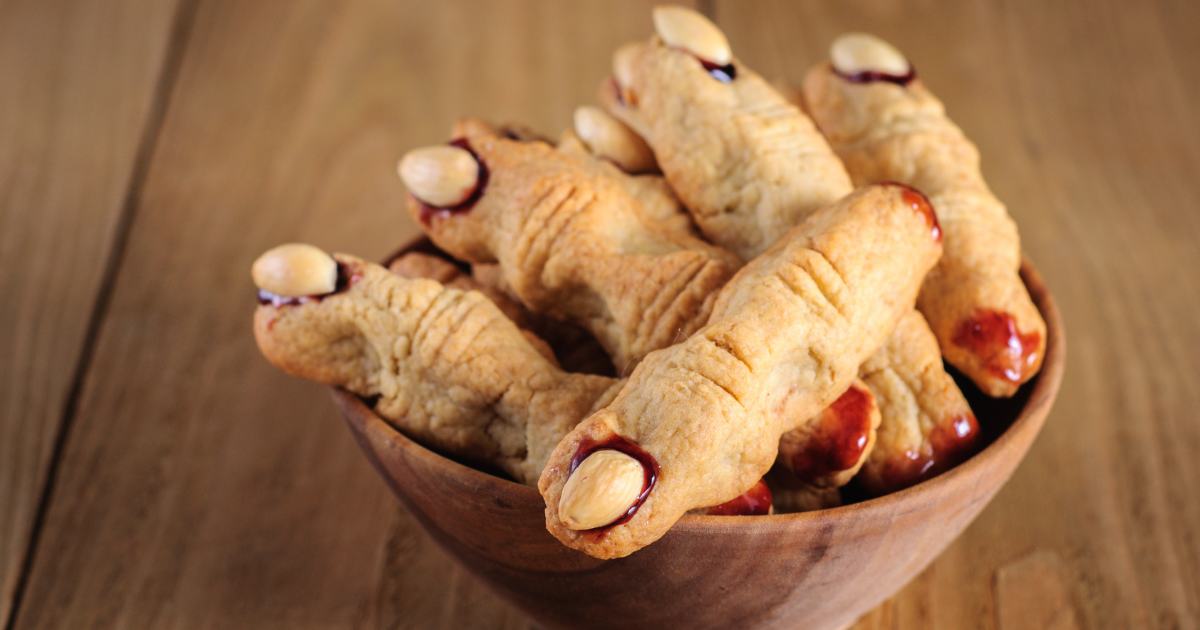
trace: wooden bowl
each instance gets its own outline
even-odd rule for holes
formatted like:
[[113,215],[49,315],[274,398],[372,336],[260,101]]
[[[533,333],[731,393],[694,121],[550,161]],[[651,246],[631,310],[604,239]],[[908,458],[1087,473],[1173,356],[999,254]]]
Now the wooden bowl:
[[843,628],[890,596],[917,575],[957,537],[1009,479],[1040,430],[1059,389],[1065,358],[1065,342],[1059,313],[1040,276],[1026,260],[1021,274],[1048,325],[1048,343],[1042,371],[1014,400],[975,406],[982,426],[1008,426],[983,451],[954,469],[903,491],[849,505],[813,512],[752,517],[687,515],[662,539],[624,559],[600,561],[564,547],[545,530],[543,500],[535,489],[470,468],[427,449],[396,431],[355,396],[335,389],[334,400],[372,464],[436,542],[502,596],[548,627],[665,627],[718,628],[768,626],[816,628]]

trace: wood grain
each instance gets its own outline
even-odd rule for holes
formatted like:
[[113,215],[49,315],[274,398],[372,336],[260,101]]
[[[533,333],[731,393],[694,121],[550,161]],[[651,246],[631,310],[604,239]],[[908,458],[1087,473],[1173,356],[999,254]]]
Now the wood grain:
[[[258,358],[249,336],[249,262],[260,250],[283,240],[301,239],[378,258],[415,231],[402,216],[393,163],[405,148],[442,140],[450,120],[465,112],[527,122],[555,134],[576,104],[587,102],[615,44],[649,34],[648,2],[244,2],[212,0],[170,37],[173,3],[2,0],[0,6],[0,291],[0,577],[0,615],[7,607],[61,418],[73,416],[15,626],[527,627],[527,621],[450,562],[385,493],[319,389],[278,376]],[[722,2],[710,6],[740,57],[765,75],[797,80],[841,30],[872,30],[900,44],[983,153],[985,174],[1020,224],[1026,250],[1040,267],[1064,312],[1072,347],[1061,396],[1041,438],[1009,484],[961,539],[903,592],[860,621],[860,628],[1195,627],[1200,616],[1200,382],[1200,256],[1196,174],[1200,172],[1200,37],[1200,3],[1182,1],[1051,3],[817,2]],[[173,46],[183,51],[160,135],[146,134],[164,57]],[[77,366],[86,358],[74,415],[66,407]]]
[[[1082,627],[1188,627],[1200,619],[1200,504],[1200,422],[1200,387],[1193,375],[1200,371],[1200,275],[1200,213],[1196,213],[1196,173],[1200,171],[1200,123],[1190,111],[1200,92],[1197,43],[1181,26],[1198,18],[1195,4],[1171,3],[755,3],[718,2],[714,14],[740,57],[766,75],[799,81],[808,65],[824,58],[830,40],[842,31],[865,30],[887,37],[906,51],[931,89],[945,100],[949,113],[981,147],[986,177],[1021,226],[1024,248],[1045,275],[1064,313],[1072,347],[1061,399],[1026,463],[980,519],[916,582],[858,627],[1042,627],[1027,622],[1056,619],[1053,609],[1066,605]],[[1016,594],[1015,575],[1046,582],[1047,591],[1028,599]],[[1014,615],[1014,597],[1021,607],[1044,606]],[[1029,557],[1048,558],[1029,569]]]
[[254,300],[247,269],[255,255],[281,241],[299,239],[377,259],[415,233],[403,215],[394,162],[409,147],[444,141],[452,118],[467,113],[525,121],[557,136],[576,104],[590,100],[614,46],[647,32],[649,4],[473,3],[442,5],[424,2],[230,2],[201,3],[184,34],[184,55],[152,156],[121,264],[49,509],[16,627],[191,626],[262,627],[519,625],[525,623],[433,549],[371,471],[321,390],[276,374],[258,355],[248,328]]
[[131,186],[138,176],[140,147],[154,125],[157,90],[166,56],[176,2],[130,0],[102,3],[20,1],[0,2],[0,270],[0,426],[0,620],[8,618],[55,450],[56,440],[87,353],[91,323],[108,287],[107,264],[120,230]]

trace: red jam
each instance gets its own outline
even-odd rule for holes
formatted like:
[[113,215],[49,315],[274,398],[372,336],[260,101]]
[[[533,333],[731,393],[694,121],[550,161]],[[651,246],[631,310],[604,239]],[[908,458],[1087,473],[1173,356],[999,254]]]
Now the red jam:
[[949,466],[960,461],[970,454],[980,434],[980,430],[977,420],[973,414],[968,413],[950,418],[937,425],[930,433],[929,440],[932,449],[941,464],[950,462]]
[[902,200],[915,211],[922,215],[930,229],[934,240],[940,242],[942,238],[942,233],[936,213],[928,199],[922,192],[909,185],[894,181],[884,181],[880,185],[898,187],[902,189]]
[[849,82],[863,84],[867,83],[880,82],[892,83],[901,86],[906,86],[916,78],[916,73],[915,68],[910,63],[908,72],[902,75],[897,75],[875,71],[867,71],[851,74],[846,74],[839,71],[831,65],[831,69],[834,74]]
[[997,377],[1016,383],[1022,382],[1027,374],[1031,373],[1038,363],[1040,335],[1036,333],[1021,334],[1010,314],[987,309],[980,309],[960,325],[953,339],[955,344],[971,351],[981,359],[988,371]]
[[599,441],[586,438],[581,442],[571,462],[568,473],[568,478],[584,460],[593,453],[600,450],[613,450],[626,454],[638,461],[643,467],[644,478],[642,490],[627,511],[611,523],[585,531],[595,533],[602,533],[610,528],[627,522],[633,517],[649,495],[655,484],[660,473],[660,469],[657,460],[639,446],[623,437],[615,435]]
[[697,57],[703,67],[709,75],[720,82],[728,84],[735,80],[737,75],[736,67],[731,63],[722,65]]
[[611,77],[609,83],[614,94],[615,99],[620,106],[625,107],[636,107],[638,104],[637,94],[630,88],[626,88],[622,87],[615,77]]
[[891,492],[906,488],[947,470],[968,458],[974,451],[979,441],[980,429],[977,421],[973,414],[969,414],[950,417],[935,427],[928,436],[929,450],[927,454],[910,450],[905,452],[904,458],[888,462],[882,474],[883,492]]
[[434,218],[444,218],[457,214],[465,213],[471,210],[483,194],[489,179],[489,171],[486,165],[473,150],[465,138],[458,138],[448,143],[449,145],[461,148],[470,153],[478,165],[478,172],[475,187],[463,202],[449,207],[440,207],[429,204],[414,196],[421,205],[419,218],[423,225],[428,226]]
[[330,293],[306,296],[283,296],[272,293],[260,288],[257,293],[258,304],[276,307],[289,306],[320,302],[325,298],[343,292],[362,277],[360,273],[351,273],[340,261],[337,265],[337,277],[334,290]]
[[765,515],[769,514],[773,501],[772,493],[764,480],[759,480],[754,486],[741,495],[727,502],[707,509],[706,514],[713,515],[744,516]]
[[805,449],[792,455],[790,462],[792,471],[801,479],[811,480],[854,467],[861,458],[869,440],[873,402],[870,392],[858,386],[852,386],[819,416],[817,426]]

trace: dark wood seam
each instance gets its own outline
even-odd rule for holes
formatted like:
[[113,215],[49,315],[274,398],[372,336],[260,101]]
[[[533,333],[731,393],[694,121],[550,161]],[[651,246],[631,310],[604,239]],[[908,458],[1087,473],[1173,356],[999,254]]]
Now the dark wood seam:
[[32,569],[36,560],[40,537],[49,508],[53,500],[59,467],[78,411],[78,401],[91,368],[100,330],[107,316],[112,295],[124,258],[132,225],[141,199],[141,194],[180,70],[196,13],[197,3],[193,0],[182,0],[175,11],[166,52],[135,156],[128,186],[118,215],[111,246],[105,261],[100,284],[96,293],[78,358],[64,402],[50,458],[46,465],[45,479],[29,532],[28,540],[15,585],[5,630],[16,628]]

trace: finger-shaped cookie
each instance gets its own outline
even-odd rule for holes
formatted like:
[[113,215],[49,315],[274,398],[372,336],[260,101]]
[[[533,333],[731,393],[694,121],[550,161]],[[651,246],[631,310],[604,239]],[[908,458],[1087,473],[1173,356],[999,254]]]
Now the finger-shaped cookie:
[[796,423],[772,413],[779,397],[794,389],[796,417],[811,418],[840,395],[855,378],[860,364],[885,341],[898,317],[911,308],[921,280],[940,254],[935,218],[925,198],[907,186],[870,186],[816,213],[745,267],[721,290],[708,323],[685,341],[646,356],[612,402],[583,421],[558,444],[538,483],[547,506],[547,529],[567,545],[599,558],[622,557],[658,539],[689,509],[722,503],[744,492],[764,475],[775,460],[780,437]]
[[[531,332],[550,346],[560,366],[567,371],[608,376],[615,376],[615,370],[611,358],[591,334],[577,326],[529,311],[514,296],[503,280],[499,265],[493,263],[471,265],[471,281],[482,288],[484,293],[511,306],[518,314],[512,318],[520,327]],[[509,309],[502,306],[507,315]]]
[[1010,396],[1039,370],[1044,353],[1046,327],[1018,274],[1021,253],[1017,227],[981,177],[979,152],[945,113],[942,104],[916,76],[909,62],[887,43],[868,35],[854,34],[838,38],[831,49],[832,63],[822,63],[808,72],[802,90],[806,108],[842,158],[855,182],[897,181],[912,185],[929,195],[945,234],[945,254],[926,280],[917,304],[936,334],[944,357],[991,396]]
[[333,257],[312,246],[288,245],[267,252],[254,264],[253,277],[261,292],[253,324],[259,348],[269,361],[287,373],[377,399],[375,411],[418,440],[449,453],[498,466],[521,482],[532,483],[538,476],[551,449],[615,385],[613,378],[565,373],[541,355],[491,301],[481,293],[448,288],[432,280],[403,278],[377,265],[344,255]]
[[862,366],[861,375],[878,402],[882,418],[876,441],[855,481],[870,494],[882,494],[907,487],[956,465],[975,451],[980,437],[978,424],[965,398],[952,378],[943,368],[937,340],[920,312],[911,311],[900,320],[886,344]]
[[446,287],[467,291],[478,291],[490,299],[504,315],[518,327],[527,340],[539,353],[557,366],[559,363],[550,344],[537,333],[540,320],[502,290],[493,287],[480,282],[457,265],[442,257],[418,251],[408,251],[394,258],[387,263],[387,267],[391,272],[406,278],[422,278],[436,281]]
[[[644,218],[676,233],[695,235],[696,231],[690,215],[661,174],[638,169],[634,159],[612,157],[627,153],[636,155],[640,150],[629,147],[646,147],[645,143],[635,132],[603,110],[589,106],[576,109],[574,128],[563,133],[558,145],[559,152],[581,157],[604,175],[615,179],[625,186],[628,192],[640,201]],[[654,160],[652,153],[647,159]]]
[[592,332],[613,358],[618,370],[625,371],[649,352],[690,334],[706,319],[716,290],[733,274],[732,256],[694,237],[643,219],[640,203],[617,180],[603,175],[581,158],[563,153],[548,144],[507,139],[480,121],[466,120],[457,125],[455,146],[435,147],[410,152],[401,162],[400,172],[411,193],[409,208],[442,250],[471,263],[498,262],[506,283],[523,304],[537,312],[576,323]]
[[[856,379],[846,391],[814,418],[785,433],[780,440],[778,462],[799,481],[818,488],[836,488],[846,485],[858,472],[875,445],[877,432],[881,419],[880,410],[872,393],[864,382]],[[790,411],[786,403],[780,413],[786,416]]]
[[653,14],[657,34],[646,42],[623,46],[614,56],[614,78],[601,89],[601,99],[611,112],[639,133],[651,147],[664,174],[707,239],[747,260],[762,252],[780,235],[810,213],[846,195],[852,187],[844,168],[810,120],[769,84],[733,56],[723,34],[701,14],[679,7],[658,7]]

